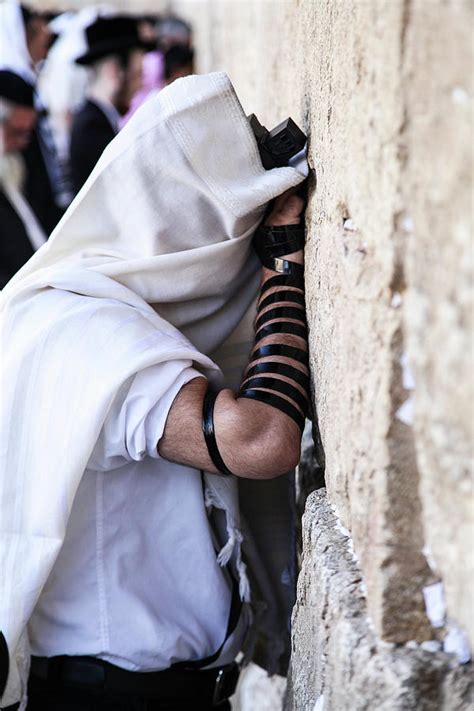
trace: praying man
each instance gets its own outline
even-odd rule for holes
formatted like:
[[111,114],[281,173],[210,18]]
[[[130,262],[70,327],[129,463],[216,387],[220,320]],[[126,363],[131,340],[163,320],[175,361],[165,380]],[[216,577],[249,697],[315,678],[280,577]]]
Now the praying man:
[[306,162],[265,171],[253,132],[226,74],[218,73],[179,79],[143,105],[105,151],[90,182],[73,203],[49,240],[7,285],[1,299],[2,369],[0,561],[3,591],[0,604],[5,689],[1,706],[55,711],[110,710],[226,711],[242,664],[252,659],[271,673],[285,674],[289,655],[288,617],[293,603],[295,570],[291,471],[298,462],[309,387],[303,270],[303,201],[295,193],[307,174]]

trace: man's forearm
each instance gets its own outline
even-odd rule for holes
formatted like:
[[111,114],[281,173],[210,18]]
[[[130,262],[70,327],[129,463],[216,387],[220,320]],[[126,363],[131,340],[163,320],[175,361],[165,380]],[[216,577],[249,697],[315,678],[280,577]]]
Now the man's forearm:
[[[299,459],[301,432],[307,407],[309,382],[307,362],[307,343],[302,272],[303,251],[298,251],[282,255],[277,259],[294,262],[296,266],[287,266],[287,273],[264,267],[257,315],[255,344],[238,394],[226,389],[214,394],[206,391],[207,385],[203,379],[196,379],[182,389],[171,408],[164,434],[159,444],[159,453],[168,459],[206,470],[254,478],[268,478],[282,474],[294,467]],[[201,429],[201,412],[204,401],[204,416],[211,414],[208,431]],[[301,205],[296,204],[294,199],[296,223],[300,220]],[[274,209],[272,225],[289,223],[278,221],[278,211]],[[281,219],[288,220],[288,208]],[[282,267],[278,260],[275,266]]]

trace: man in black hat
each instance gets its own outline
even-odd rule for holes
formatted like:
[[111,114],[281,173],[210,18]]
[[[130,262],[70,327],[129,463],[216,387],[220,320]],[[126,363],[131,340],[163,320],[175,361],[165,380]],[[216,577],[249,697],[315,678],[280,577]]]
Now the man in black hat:
[[46,239],[35,214],[24,195],[25,165],[21,153],[29,146],[37,118],[37,113],[34,107],[34,88],[23,79],[11,71],[1,70],[0,75],[0,289],[4,286],[33,254]]
[[18,2],[1,2],[0,43],[2,49],[0,69],[16,73],[34,87],[34,103],[37,114],[35,126],[27,146],[22,152],[25,166],[22,192],[40,223],[45,234],[49,235],[55,227],[72,197],[67,185],[67,180],[59,163],[45,108],[36,86],[38,77],[39,65],[46,57],[52,36],[47,26],[46,18],[36,12],[20,6]]
[[177,44],[170,47],[164,54],[164,70],[165,84],[168,85],[177,79],[187,76],[194,73],[194,50],[181,44]]
[[140,38],[136,20],[128,17],[100,17],[86,29],[87,51],[76,59],[76,63],[91,67],[91,82],[87,100],[83,106],[76,114],[73,120],[70,149],[70,164],[74,191],[78,192],[91,172],[105,148],[118,132],[120,114],[129,108],[123,105],[123,95],[132,95],[140,86],[134,86],[130,92],[126,88],[141,81],[142,59],[143,51],[152,47]]

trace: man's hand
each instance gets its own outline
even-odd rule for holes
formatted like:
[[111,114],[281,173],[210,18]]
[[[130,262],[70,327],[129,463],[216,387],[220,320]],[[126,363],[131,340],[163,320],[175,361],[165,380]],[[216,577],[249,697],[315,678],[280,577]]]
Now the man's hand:
[[[296,188],[292,188],[287,191],[275,199],[271,210],[265,221],[264,225],[273,226],[277,226],[295,224],[299,224],[305,205],[304,200],[299,196],[295,194]],[[304,253],[302,249],[289,255],[283,255],[283,258],[300,264],[304,264]],[[264,268],[263,272],[265,277],[271,276],[274,272]]]
[[275,199],[271,210],[264,224],[271,226],[279,226],[293,224],[299,224],[304,207],[304,202],[302,198],[295,194],[296,188],[291,188]]

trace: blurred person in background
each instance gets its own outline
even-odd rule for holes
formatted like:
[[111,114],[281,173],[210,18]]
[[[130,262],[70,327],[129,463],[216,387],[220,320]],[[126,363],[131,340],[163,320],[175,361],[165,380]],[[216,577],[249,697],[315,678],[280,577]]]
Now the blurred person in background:
[[[142,86],[143,80],[143,60],[145,55],[143,51],[135,48],[128,56],[128,60],[125,65],[125,74],[121,89],[118,93],[116,99],[116,105],[120,116],[125,115],[129,109],[134,95],[139,91]],[[150,46],[149,41],[144,44],[148,49]],[[151,44],[154,48],[154,41]]]
[[[154,93],[168,84],[165,68],[165,53],[173,47],[178,47],[190,48],[192,40],[192,33],[190,25],[181,19],[174,17],[166,17],[156,23],[155,31],[155,41],[157,45],[154,51],[148,52],[143,59],[143,66],[142,85],[140,89],[132,98],[129,109],[120,122],[121,128],[125,125],[140,106]],[[145,17],[139,25],[145,33],[147,39],[151,39],[151,18]],[[192,70],[178,76],[183,76],[193,73]],[[191,56],[191,65],[194,60]]]
[[77,12],[67,11],[54,18],[49,24],[50,29],[57,37],[43,65],[39,79],[39,91],[48,108],[50,123],[59,159],[69,175],[70,138],[73,114],[80,109],[85,100],[87,90],[89,74],[87,67],[75,63],[76,58],[85,52],[87,48],[85,29],[97,20],[98,16],[108,16],[116,14],[112,7],[103,4],[83,8]]
[[34,107],[34,96],[33,87],[15,73],[0,70],[0,289],[4,286],[33,254],[47,239],[23,193],[25,174],[25,166],[22,154],[30,142],[37,118],[37,113]]
[[194,50],[182,45],[174,45],[167,50],[164,56],[164,68],[165,84],[168,85],[177,79],[194,74]]
[[54,35],[49,28],[48,23],[51,18],[50,15],[46,14],[30,9],[24,5],[21,5],[21,11],[25,28],[26,41],[28,52],[34,67],[38,66],[42,62],[46,59],[48,52],[54,39]]
[[49,124],[46,109],[37,89],[38,71],[48,52],[53,36],[47,25],[47,18],[42,14],[22,6],[15,0],[4,0],[0,5],[0,69],[12,71],[31,85],[34,91],[34,104],[38,115],[35,127],[28,145],[24,151],[25,167],[24,193],[44,232],[49,235],[56,225],[70,201],[72,196],[67,180],[61,169]]
[[140,36],[144,41],[153,43],[157,41],[157,30],[158,24],[161,20],[158,15],[144,15],[137,17],[137,21],[138,31]]
[[37,87],[39,75],[55,38],[48,24],[50,15],[36,11],[21,4],[21,12],[23,20],[26,44],[35,72],[35,103],[38,113],[35,131],[25,152],[26,174],[25,193],[33,206],[47,234],[51,233],[72,199],[71,187],[67,176],[60,163],[52,132],[47,109]]
[[175,45],[179,45],[191,47],[192,41],[192,30],[190,25],[180,18],[173,16],[164,17],[158,24],[157,33],[158,46],[164,51]]
[[151,48],[151,44],[143,40],[139,35],[137,22],[134,18],[117,16],[118,17],[100,17],[92,24],[86,28],[87,51],[76,59],[77,64],[90,67],[91,76],[87,99],[82,107],[74,116],[72,126],[70,148],[70,166],[74,192],[78,192],[92,171],[105,148],[118,132],[121,112],[127,109],[132,95],[138,90],[141,84],[143,51]]

